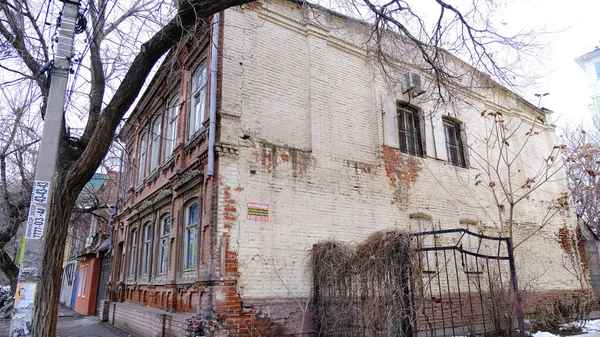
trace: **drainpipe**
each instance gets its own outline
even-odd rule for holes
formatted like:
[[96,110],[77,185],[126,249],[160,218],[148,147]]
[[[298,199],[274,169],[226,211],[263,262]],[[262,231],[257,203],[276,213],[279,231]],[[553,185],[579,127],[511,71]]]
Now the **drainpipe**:
[[211,73],[210,82],[209,113],[209,123],[208,146],[208,162],[207,175],[212,177],[214,174],[215,154],[216,122],[217,85],[218,59],[219,28],[220,20],[220,13],[215,13],[213,16],[213,20],[211,44],[211,60],[210,69]]
[[113,220],[116,215],[117,211],[119,197],[120,187],[121,175],[124,153],[124,149],[121,149],[121,154],[120,158],[118,176],[117,178],[116,193],[113,211],[110,215],[108,221],[108,226],[110,230],[109,239],[109,248],[108,253],[111,253],[113,249],[114,231],[114,227]]

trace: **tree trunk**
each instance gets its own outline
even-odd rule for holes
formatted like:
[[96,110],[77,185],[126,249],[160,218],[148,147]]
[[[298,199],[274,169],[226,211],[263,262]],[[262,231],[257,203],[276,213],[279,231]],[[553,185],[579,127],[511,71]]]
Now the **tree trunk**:
[[40,273],[42,282],[38,284],[36,295],[32,325],[32,336],[39,337],[55,336],[58,316],[58,309],[61,285],[63,257],[71,211],[75,205],[79,191],[66,188],[66,176],[68,172],[64,165],[59,165],[59,169],[54,176],[50,207],[53,211],[48,213],[46,236],[43,249],[42,264]]

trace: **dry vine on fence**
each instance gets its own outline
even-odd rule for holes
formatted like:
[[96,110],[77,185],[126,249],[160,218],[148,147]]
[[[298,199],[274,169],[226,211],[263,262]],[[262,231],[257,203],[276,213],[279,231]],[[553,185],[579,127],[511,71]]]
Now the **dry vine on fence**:
[[414,248],[411,244],[411,234],[396,230],[375,233],[359,245],[352,247],[339,242],[331,241],[322,242],[313,247],[312,256],[315,293],[316,323],[319,335],[334,336],[412,336],[412,322],[415,316],[411,303],[411,275],[415,267],[415,255]]

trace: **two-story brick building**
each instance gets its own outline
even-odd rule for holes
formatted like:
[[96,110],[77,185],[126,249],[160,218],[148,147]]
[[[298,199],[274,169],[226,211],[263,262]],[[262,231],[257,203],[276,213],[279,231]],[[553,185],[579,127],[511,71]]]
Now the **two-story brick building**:
[[[479,231],[498,234],[500,226],[494,201],[489,191],[475,184],[481,165],[473,156],[474,151],[485,152],[483,111],[498,111],[539,127],[539,134],[524,150],[517,175],[525,179],[547,150],[556,144],[553,126],[547,124],[545,113],[456,59],[456,67],[464,67],[473,86],[457,90],[458,102],[451,107],[437,106],[431,89],[417,98],[402,84],[396,86],[385,80],[364,45],[368,35],[364,24],[318,8],[308,8],[291,1],[276,1],[229,9],[219,15],[217,23],[168,56],[119,134],[127,149],[127,170],[124,175],[126,196],[120,204],[115,231],[115,244],[111,285],[116,302],[111,305],[110,322],[148,337],[164,330],[167,335],[182,335],[192,314],[215,320],[221,335],[235,336],[261,333],[310,334],[312,328],[305,309],[311,293],[309,251],[314,244],[329,238],[355,243],[378,231],[393,228],[420,230],[474,226]],[[575,225],[574,215],[567,211],[557,215],[520,248],[532,263],[520,269],[520,275],[534,275],[540,291],[567,291],[577,288],[571,276],[564,276],[560,264],[563,252],[556,236],[559,227]],[[537,230],[538,216],[546,212],[549,200],[559,197],[565,190],[561,173],[517,208],[515,237],[523,238]],[[431,84],[430,76],[404,64],[405,72],[413,72]]]

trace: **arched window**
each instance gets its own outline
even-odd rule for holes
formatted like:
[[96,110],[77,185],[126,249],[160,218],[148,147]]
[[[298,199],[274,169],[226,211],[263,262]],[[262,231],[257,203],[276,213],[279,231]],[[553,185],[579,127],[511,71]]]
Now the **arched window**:
[[184,270],[192,270],[196,268],[197,264],[198,240],[197,232],[198,234],[199,212],[199,205],[197,201],[195,201],[188,204],[185,208],[185,220],[184,243],[184,259],[183,264]]
[[160,224],[160,244],[158,260],[158,274],[164,274],[167,272],[168,264],[169,234],[170,230],[171,218],[168,214],[161,219]]
[[138,232],[137,228],[134,228],[131,233],[130,250],[130,251],[129,276],[131,277],[135,276],[136,267],[137,259]]
[[152,232],[152,224],[148,221],[143,228],[143,240],[142,261],[142,267],[141,274],[145,276],[149,275],[149,268],[151,257]]

